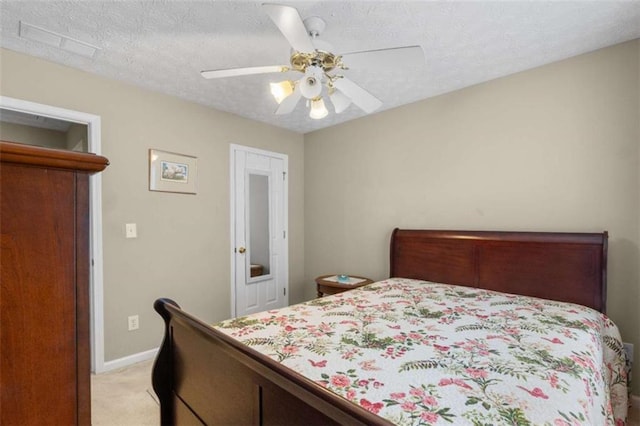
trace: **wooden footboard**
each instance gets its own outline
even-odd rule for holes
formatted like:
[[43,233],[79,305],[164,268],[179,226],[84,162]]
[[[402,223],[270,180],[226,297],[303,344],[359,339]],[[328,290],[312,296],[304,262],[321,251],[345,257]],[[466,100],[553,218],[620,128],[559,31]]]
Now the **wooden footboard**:
[[153,306],[165,321],[165,336],[153,368],[153,387],[160,400],[162,425],[187,424],[232,425],[329,425],[336,424],[389,425],[387,421],[339,397],[320,386],[230,338],[185,312],[174,301],[167,299],[158,299]]

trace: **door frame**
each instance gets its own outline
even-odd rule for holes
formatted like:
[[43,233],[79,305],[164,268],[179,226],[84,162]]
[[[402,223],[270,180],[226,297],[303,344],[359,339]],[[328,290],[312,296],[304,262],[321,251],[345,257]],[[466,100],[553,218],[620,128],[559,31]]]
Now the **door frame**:
[[230,256],[231,260],[230,265],[230,289],[231,317],[236,318],[236,280],[235,276],[236,264],[235,248],[237,247],[235,239],[236,210],[235,173],[235,154],[239,151],[273,157],[283,160],[283,170],[285,174],[283,193],[284,210],[283,213],[283,227],[285,235],[282,252],[286,260],[286,265],[283,272],[283,279],[285,286],[285,304],[288,305],[289,297],[289,259],[288,250],[289,246],[288,213],[289,200],[288,195],[288,155],[236,144],[230,144],[230,193],[229,197],[230,203]]
[[[100,373],[105,371],[104,360],[104,316],[103,293],[103,255],[102,242],[101,173],[90,175],[90,256],[92,263],[90,270],[90,292],[91,296],[90,313],[91,368],[94,373]],[[62,120],[87,126],[88,152],[101,155],[101,120],[100,116],[4,96],[0,96],[0,108]]]

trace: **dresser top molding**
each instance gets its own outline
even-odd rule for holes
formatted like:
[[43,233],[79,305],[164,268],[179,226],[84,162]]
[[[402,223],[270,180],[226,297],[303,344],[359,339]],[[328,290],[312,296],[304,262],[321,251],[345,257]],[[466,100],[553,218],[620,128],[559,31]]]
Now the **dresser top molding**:
[[102,156],[90,153],[85,153],[40,147],[4,141],[0,141],[0,160],[4,163],[9,163],[65,169],[95,173],[104,170],[109,164],[108,159]]

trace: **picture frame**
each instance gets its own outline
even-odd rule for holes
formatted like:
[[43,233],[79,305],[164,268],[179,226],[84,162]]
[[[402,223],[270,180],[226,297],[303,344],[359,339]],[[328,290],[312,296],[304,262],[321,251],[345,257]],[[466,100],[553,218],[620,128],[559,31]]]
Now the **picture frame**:
[[197,157],[188,155],[154,149],[149,149],[149,190],[154,191],[193,194],[197,194]]

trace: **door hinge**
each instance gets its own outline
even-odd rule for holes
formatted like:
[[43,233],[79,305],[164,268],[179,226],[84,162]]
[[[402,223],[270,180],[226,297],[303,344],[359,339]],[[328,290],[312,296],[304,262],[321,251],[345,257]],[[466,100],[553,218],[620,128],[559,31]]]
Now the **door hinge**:
[[283,295],[286,296],[286,288],[283,288]]
[[94,266],[95,264],[94,259],[91,259],[91,266]]
[[286,239],[286,231],[283,231],[283,239]]
[[287,179],[286,178],[286,172],[282,172],[283,174],[283,180]]

